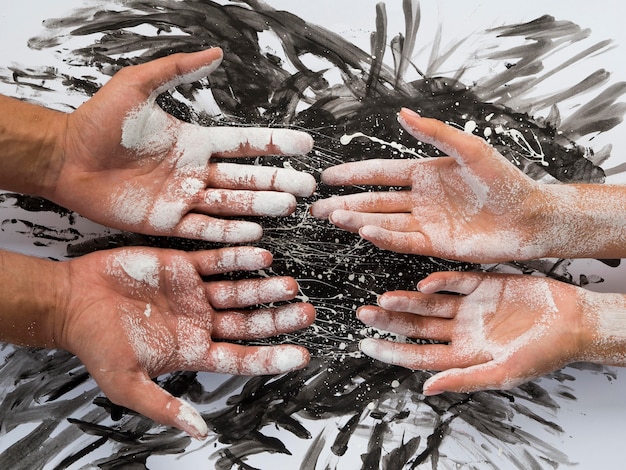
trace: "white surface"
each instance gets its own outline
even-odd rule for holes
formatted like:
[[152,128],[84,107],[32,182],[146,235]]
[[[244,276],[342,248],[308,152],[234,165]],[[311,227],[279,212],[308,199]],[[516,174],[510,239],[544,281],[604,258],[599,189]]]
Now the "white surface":
[[[615,39],[617,47],[611,51],[595,58],[590,68],[604,67],[613,73],[613,81],[626,80],[626,35],[624,7],[616,1],[603,2],[600,9],[598,3],[565,0],[512,2],[492,1],[473,2],[448,0],[436,2],[422,2],[422,37],[429,28],[434,32],[439,20],[444,29],[444,37],[451,41],[472,32],[512,22],[522,22],[547,13],[563,19],[571,20],[592,29],[595,40]],[[566,431],[564,435],[555,438],[558,447],[569,454],[572,461],[580,463],[579,469],[604,468],[620,468],[626,413],[626,375],[619,369],[617,381],[610,382],[600,375],[584,372],[571,372],[578,377],[571,387],[578,400],[563,407],[555,419]],[[0,14],[0,30],[3,34],[0,49],[0,64],[6,66],[14,62],[24,65],[39,65],[57,62],[51,51],[33,52],[26,48],[26,39],[40,31],[40,24],[43,19],[61,15],[72,5],[81,3],[76,0],[64,2],[53,2],[46,0],[22,0],[18,2],[6,2]],[[376,2],[371,0],[298,2],[287,0],[273,0],[268,3],[290,10],[306,19],[343,33],[344,37],[367,45],[374,23],[374,6]],[[596,261],[581,261],[571,271],[602,275],[607,282],[593,287],[604,291],[626,292],[626,269],[608,269]],[[623,124],[602,138],[614,146],[613,156],[607,166],[613,166],[626,160],[626,125]],[[388,0],[387,6],[390,22],[389,35],[404,31],[400,0]],[[172,463],[180,462],[179,457],[174,456],[155,460],[149,468],[171,470]],[[19,240],[1,239],[0,244],[4,248],[22,251]],[[87,232],[98,233],[102,228],[84,221]],[[12,94],[11,87],[2,86],[0,93]],[[329,11],[334,11],[333,17],[339,19],[329,23]],[[50,248],[59,254],[64,252],[60,246]],[[348,12],[343,15],[337,10],[344,6]],[[48,256],[43,250],[39,255]],[[183,462],[194,457],[187,456]]]

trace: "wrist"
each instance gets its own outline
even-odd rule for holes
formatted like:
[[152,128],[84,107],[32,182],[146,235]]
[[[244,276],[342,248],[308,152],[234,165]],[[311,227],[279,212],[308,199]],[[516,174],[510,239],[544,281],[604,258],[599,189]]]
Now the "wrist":
[[545,214],[541,221],[542,233],[541,238],[545,241],[546,251],[544,257],[565,258],[622,258],[626,253],[626,186],[618,186],[590,184],[546,185],[542,188],[548,202],[542,209]]
[[0,108],[3,112],[0,118],[0,145],[3,149],[3,154],[0,158],[0,188],[37,196],[48,197],[53,194],[57,179],[63,165],[67,114],[0,95]]
[[56,340],[55,333],[60,316],[63,312],[59,309],[63,292],[65,263],[46,260],[0,250],[0,322],[3,326],[0,330],[0,340],[11,343],[26,346],[52,348],[59,347]]
[[626,296],[621,294],[608,294],[585,291],[582,301],[583,309],[588,331],[586,345],[581,360],[608,365],[626,366]]

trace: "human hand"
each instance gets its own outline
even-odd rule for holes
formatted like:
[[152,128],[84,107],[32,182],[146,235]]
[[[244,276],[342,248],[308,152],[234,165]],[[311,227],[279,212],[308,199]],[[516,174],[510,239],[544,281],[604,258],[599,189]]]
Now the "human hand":
[[[603,327],[601,318],[605,311],[614,314],[615,297],[605,297],[552,279],[523,275],[443,272],[432,274],[418,284],[419,292],[399,291],[384,293],[379,299],[378,306],[363,306],[357,312],[358,318],[368,325],[407,337],[442,342],[446,344],[409,344],[370,338],[362,340],[360,347],[365,354],[381,361],[410,368],[440,371],[425,382],[423,394],[434,395],[445,391],[470,392],[485,389],[509,389],[560,368],[571,362],[585,360],[609,364],[625,360],[625,337],[615,339],[620,329]],[[620,320],[612,324],[626,326],[626,303],[620,298]]]
[[248,375],[278,374],[304,367],[310,358],[307,350],[299,346],[285,345],[259,347],[233,344],[227,340],[263,338],[304,328],[314,322],[315,310],[309,303],[291,303],[272,308],[248,309],[252,305],[293,300],[299,290],[293,278],[279,277],[233,281],[218,280],[205,282],[201,277],[239,270],[251,271],[268,267],[272,261],[272,255],[265,250],[249,247],[236,247],[209,251],[191,252],[144,248],[126,248],[96,252],[58,265],[67,265],[69,285],[63,290],[69,294],[60,303],[61,320],[55,324],[55,344],[76,354],[111,401],[136,411],[162,424],[178,427],[196,438],[205,438],[208,431],[205,422],[191,405],[160,388],[150,379],[161,374],[178,370],[204,371]]
[[123,68],[88,101],[67,117],[63,164],[51,194],[46,197],[95,221],[111,227],[147,234],[177,236],[216,242],[241,243],[260,239],[262,228],[254,222],[218,218],[222,216],[284,216],[292,213],[296,205],[295,196],[309,196],[314,192],[316,183],[313,176],[293,170],[213,161],[220,158],[306,154],[312,147],[312,138],[306,133],[285,129],[230,127],[204,127],[181,122],[162,110],[156,103],[157,96],[171,88],[203,78],[211,73],[221,63],[222,51],[216,48],[190,54],[177,54],[140,65]]
[[310,210],[315,217],[326,218],[339,227],[359,234],[380,248],[401,252],[474,262],[498,262],[546,256],[558,234],[546,234],[546,227],[552,227],[552,223],[545,223],[552,214],[550,209],[557,197],[549,186],[537,183],[516,168],[482,139],[433,119],[422,118],[410,110],[404,109],[399,113],[399,122],[413,136],[438,148],[448,156],[421,160],[372,160],[347,163],[326,169],[322,174],[322,181],[329,185],[372,185],[409,187],[400,191],[363,193],[329,198],[315,202]]

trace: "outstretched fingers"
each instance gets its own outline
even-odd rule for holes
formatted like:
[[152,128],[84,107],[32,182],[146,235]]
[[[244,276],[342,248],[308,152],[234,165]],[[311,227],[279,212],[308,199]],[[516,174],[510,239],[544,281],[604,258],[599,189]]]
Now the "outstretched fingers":
[[210,347],[203,370],[235,375],[272,375],[284,373],[303,368],[307,365],[310,359],[310,353],[303,347],[290,345],[264,346],[247,346],[220,342],[216,342]]
[[207,182],[207,187],[233,190],[278,191],[293,194],[294,196],[307,197],[312,195],[316,188],[315,178],[310,174],[290,169],[231,163],[217,163],[211,165],[211,170]]
[[373,338],[366,338],[360,342],[359,347],[362,352],[368,356],[383,362],[415,370],[445,370],[454,367],[466,367],[475,363],[476,358],[462,355],[451,346],[446,344],[417,344],[403,343]]
[[348,185],[370,185],[393,186],[411,186],[412,182],[413,170],[416,166],[421,164],[424,160],[406,159],[402,160],[398,159],[373,159],[369,160],[340,164],[326,169],[321,173],[321,179],[323,183],[331,186]]
[[475,291],[485,279],[484,273],[472,272],[460,272],[451,271],[447,272],[437,272],[433,273],[418,283],[418,287],[419,291],[425,294],[431,294],[443,291],[461,294],[468,295]]
[[449,320],[438,318],[431,318],[404,312],[392,312],[378,307],[370,306],[364,306],[357,310],[357,318],[367,325],[378,329],[395,333],[407,337],[433,340],[440,341],[450,341],[452,337],[452,327]]
[[272,254],[268,250],[250,246],[240,246],[238,247],[230,247],[218,249],[189,252],[186,254],[191,260],[198,272],[202,276],[208,276],[236,271],[253,271],[266,268],[272,264],[273,258]]
[[206,189],[203,199],[193,208],[198,212],[220,216],[257,216],[280,217],[287,216],[294,212],[297,203],[294,195],[287,192],[265,191],[233,190],[229,189]]
[[339,228],[356,233],[365,225],[371,225],[394,231],[405,232],[410,232],[419,231],[420,225],[415,217],[408,213],[396,213],[392,214],[384,213],[367,213],[348,210],[334,210],[328,217],[330,222]]
[[222,243],[247,243],[255,241],[261,238],[263,233],[262,227],[258,224],[253,222],[238,220],[232,220],[215,218],[205,215],[194,213],[188,213],[181,220],[171,231],[170,235],[186,238]]
[[313,140],[311,136],[304,132],[291,129],[258,127],[210,127],[210,135],[214,150],[214,155],[228,158],[270,155],[306,155],[313,147]]
[[329,198],[316,201],[311,207],[311,213],[314,217],[323,219],[327,218],[334,212],[338,210],[356,211],[366,213],[410,213],[413,207],[413,200],[409,191],[393,191],[389,192],[382,192],[360,193],[343,196],[333,196]]
[[433,246],[429,238],[419,231],[411,231],[407,232],[403,231],[391,230],[380,226],[372,225],[364,225],[358,231],[359,235],[364,239],[372,243],[381,249],[393,251],[398,253],[417,254],[425,256],[439,256],[440,254],[434,250]]
[[282,277],[272,277],[260,279],[247,279],[235,281],[221,281],[209,282],[206,286],[207,296],[212,306],[217,309],[228,309],[248,307],[253,305],[276,302],[292,300],[298,292],[298,285],[294,278],[280,276]]
[[278,307],[261,309],[250,311],[237,311],[217,312],[213,318],[212,337],[227,340],[250,340],[270,337],[281,334],[290,333],[310,326],[315,319],[315,309],[310,303],[293,303]]

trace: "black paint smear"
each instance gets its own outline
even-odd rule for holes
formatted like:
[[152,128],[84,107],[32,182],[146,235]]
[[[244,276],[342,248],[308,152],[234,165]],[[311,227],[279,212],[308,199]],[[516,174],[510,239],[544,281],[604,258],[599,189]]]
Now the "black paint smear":
[[[295,158],[261,157],[259,164],[289,165],[317,176],[322,169],[338,163],[369,158],[409,158],[393,149],[360,138],[345,146],[338,141],[344,133],[360,132],[417,149],[422,156],[439,156],[438,150],[419,145],[398,126],[395,114],[403,105],[461,127],[474,120],[477,134],[496,127],[520,133],[530,145],[526,150],[516,145],[509,132],[493,133],[488,140],[524,172],[537,179],[549,177],[561,182],[603,182],[605,173],[598,165],[605,157],[575,143],[581,137],[610,129],[622,120],[624,105],[616,101],[624,94],[624,83],[608,85],[609,73],[595,70],[576,84],[539,100],[527,97],[532,88],[556,71],[543,71],[543,60],[559,46],[584,40],[590,35],[575,24],[546,16],[527,23],[505,26],[490,32],[496,36],[521,39],[522,46],[490,49],[484,60],[504,60],[509,66],[471,85],[464,83],[462,66],[453,76],[437,75],[437,67],[462,41],[436,56],[417,80],[405,79],[422,19],[417,2],[405,1],[406,34],[388,38],[385,3],[377,5],[372,53],[361,50],[337,34],[255,0],[221,5],[207,0],[164,1],[127,1],[119,12],[89,6],[65,18],[45,21],[48,33],[29,42],[33,48],[57,48],[72,67],[95,66],[106,76],[122,68],[176,52],[191,52],[217,44],[225,50],[224,63],[209,78],[158,97],[159,106],[182,120],[203,125],[263,125],[306,129],[315,136],[316,147],[308,156]],[[453,436],[456,425],[469,426],[475,434],[474,459],[493,469],[504,455],[515,468],[538,468],[547,462],[554,467],[570,463],[566,455],[511,422],[513,417],[523,417],[549,433],[564,431],[548,417],[560,406],[547,390],[533,382],[509,392],[484,392],[468,395],[450,393],[426,398],[418,394],[430,373],[389,366],[353,355],[363,326],[353,317],[356,305],[375,302],[376,294],[393,289],[413,289],[416,282],[433,271],[474,269],[475,265],[385,252],[308,215],[307,204],[318,198],[351,191],[320,185],[316,197],[303,200],[294,215],[283,219],[262,219],[266,234],[259,244],[275,253],[275,262],[268,274],[292,275],[298,279],[303,297],[315,303],[319,314],[315,327],[268,341],[305,344],[316,356],[306,369],[277,377],[232,378],[213,390],[205,390],[196,373],[180,372],[157,380],[169,392],[205,406],[228,401],[203,415],[222,446],[211,456],[217,468],[256,468],[248,462],[257,454],[290,453],[287,443],[263,432],[269,425],[301,441],[310,441],[303,468],[325,465],[331,452],[341,464],[355,466],[354,460],[345,461],[359,433],[368,428],[367,451],[361,456],[362,468],[414,468],[427,461],[432,468],[449,463],[439,448]],[[57,456],[64,456],[57,468],[67,468],[103,444],[113,447],[110,457],[90,462],[100,468],[145,468],[150,454],[183,452],[190,442],[177,430],[164,430],[148,420],[97,396],[93,383],[84,381],[85,370],[72,355],[17,349],[0,371],[0,381],[8,390],[2,404],[3,428],[10,429],[54,416],[0,455],[0,466],[10,468],[41,468]],[[29,230],[42,238],[67,240],[70,257],[117,246],[145,245],[193,250],[219,246],[202,242],[124,233],[87,241],[77,233],[35,227],[30,221]],[[54,89],[52,82],[60,82],[66,90],[92,96],[101,86],[96,76],[60,74],[52,67],[38,68],[13,67],[11,80],[42,93]],[[575,282],[567,271],[567,260],[512,263],[522,273],[540,272],[567,282]],[[322,70],[310,70],[300,58],[306,53],[319,57],[340,73],[341,83],[328,83]],[[557,109],[560,102],[596,88],[600,93],[565,119]],[[71,213],[32,198],[9,195],[26,212],[50,211],[71,218]],[[195,105],[195,94],[209,88],[222,113],[215,117]],[[284,49],[274,54],[260,49],[258,33],[272,31]],[[331,428],[313,438],[307,420],[332,420]],[[602,41],[571,57],[572,63],[609,47]],[[558,384],[574,380],[567,373],[557,372],[550,376]],[[387,67],[382,56],[390,43],[395,66]],[[408,439],[392,430],[402,426],[420,434]],[[561,385],[555,395],[574,400],[570,388]],[[154,33],[143,35],[130,27],[150,25]],[[539,109],[552,109],[548,118],[533,118]],[[539,165],[530,150],[542,154],[548,166]],[[288,72],[282,55],[297,69]],[[81,388],[86,388],[78,398],[68,396]],[[58,436],[51,438],[53,429],[63,429]],[[69,447],[79,439],[83,448]],[[22,467],[21,454],[30,453]],[[80,46],[70,47],[79,38]]]

